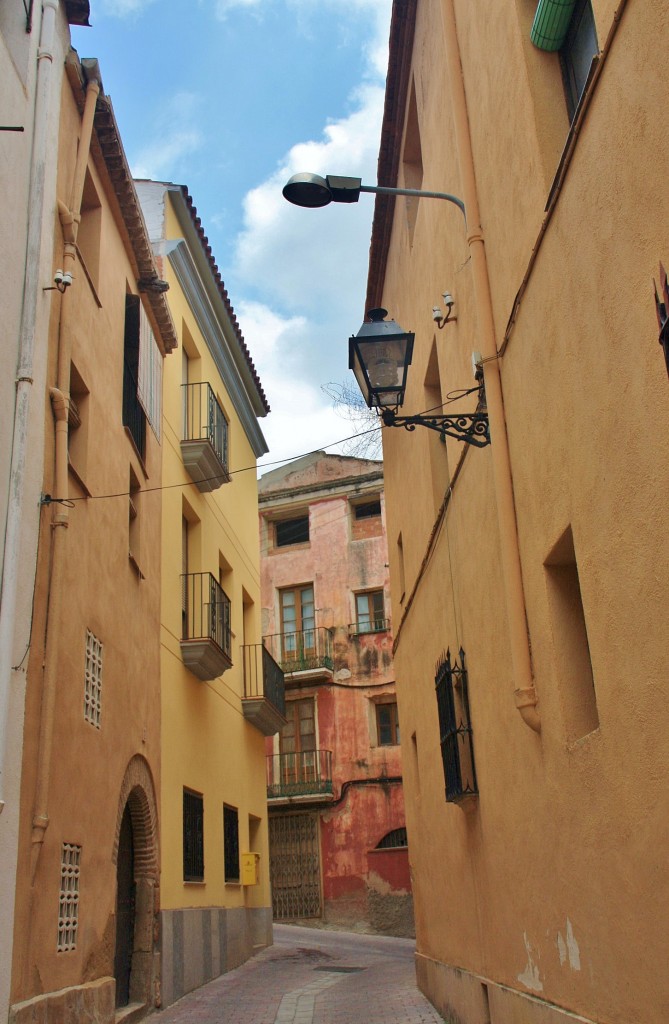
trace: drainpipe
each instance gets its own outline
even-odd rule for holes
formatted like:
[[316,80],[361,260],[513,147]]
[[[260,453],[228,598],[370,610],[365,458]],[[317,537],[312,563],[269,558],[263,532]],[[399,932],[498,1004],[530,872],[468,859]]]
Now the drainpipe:
[[525,723],[538,734],[541,730],[536,691],[533,680],[509,449],[492,303],[483,232],[481,225],[470,131],[453,0],[443,0],[444,43],[464,201],[467,214],[467,239],[471,259],[479,333],[492,444],[491,451],[498,517],[504,585],[514,677],[516,706]]
[[[57,386],[49,389],[55,422],[55,481],[56,499],[52,521],[52,565],[48,591],[48,608],[35,798],[31,842],[31,877],[33,882],[49,819],[48,802],[55,708],[60,625],[64,595],[62,580],[65,550],[65,530],[69,526],[68,493],[68,420],[70,404],[70,366],[72,343],[70,326],[72,285],[62,294],[58,332],[58,355]],[[89,72],[81,130],[69,206],[59,201],[58,210],[64,238],[63,261],[63,273],[74,275],[76,260],[76,244],[86,170],[89,155],[97,97],[100,91],[99,74],[96,63]]]
[[13,675],[14,648],[22,522],[29,514],[25,506],[25,475],[28,445],[28,435],[33,379],[35,334],[38,301],[42,296],[40,277],[43,271],[42,244],[42,230],[44,225],[45,179],[53,86],[51,80],[55,31],[59,0],[44,0],[37,56],[33,132],[28,201],[27,240],[20,326],[7,515],[6,520],[0,606],[0,813],[4,807],[6,788],[5,766],[10,692]]

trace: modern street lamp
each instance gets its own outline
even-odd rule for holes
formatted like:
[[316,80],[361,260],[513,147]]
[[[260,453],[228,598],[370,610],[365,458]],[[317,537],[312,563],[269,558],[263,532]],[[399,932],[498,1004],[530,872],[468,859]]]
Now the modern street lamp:
[[382,186],[371,186],[363,185],[360,178],[328,175],[324,177],[310,172],[301,172],[292,176],[282,190],[283,197],[295,205],[306,208],[318,208],[326,206],[331,202],[342,203],[357,203],[361,192],[367,193],[443,199],[455,204],[466,218],[465,206],[462,200],[453,194],[412,189],[405,189]]
[[379,307],[368,312],[369,322],[364,322],[357,335],[349,337],[349,368],[353,371],[367,406],[378,411],[385,426],[400,427],[412,432],[418,426],[424,426],[438,432],[444,440],[446,435],[481,449],[490,443],[488,414],[485,405],[485,397],[482,372],[477,371],[479,400],[477,412],[452,415],[444,414],[425,414],[409,416],[397,416],[397,409],[403,404],[406,385],[407,372],[412,359],[414,333],[406,332],[393,320],[385,320],[388,311]]

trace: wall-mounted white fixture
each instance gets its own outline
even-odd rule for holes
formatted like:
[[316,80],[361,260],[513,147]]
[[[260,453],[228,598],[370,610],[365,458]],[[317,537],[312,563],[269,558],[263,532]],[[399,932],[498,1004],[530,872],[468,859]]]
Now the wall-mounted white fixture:
[[448,323],[457,321],[457,316],[452,315],[452,311],[454,304],[454,300],[452,294],[446,290],[442,296],[446,310],[445,315],[439,305],[432,308],[432,318],[440,330]]

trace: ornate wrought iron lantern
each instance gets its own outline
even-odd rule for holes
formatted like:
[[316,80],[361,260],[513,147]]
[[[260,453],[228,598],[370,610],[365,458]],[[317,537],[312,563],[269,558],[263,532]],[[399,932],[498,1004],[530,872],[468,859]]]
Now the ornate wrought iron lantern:
[[476,412],[451,415],[438,413],[409,416],[397,416],[397,409],[403,404],[406,386],[407,372],[412,359],[414,334],[406,331],[393,320],[386,321],[387,310],[380,308],[368,312],[368,321],[364,322],[358,334],[349,338],[349,368],[353,371],[367,406],[378,410],[385,426],[397,426],[413,432],[417,426],[424,426],[439,432],[442,437],[450,436],[476,447],[486,447],[490,442],[482,372],[477,373],[479,401]]

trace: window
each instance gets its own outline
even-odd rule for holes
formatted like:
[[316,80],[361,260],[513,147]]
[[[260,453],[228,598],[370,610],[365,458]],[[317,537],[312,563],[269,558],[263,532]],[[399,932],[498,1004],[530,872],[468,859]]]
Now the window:
[[282,781],[283,785],[294,785],[302,783],[312,782],[316,779],[317,768],[315,714],[315,704],[313,698],[307,698],[287,702],[285,714],[287,722],[281,730],[279,743]]
[[129,546],[129,557],[140,577],[144,578],[140,568],[141,548],[141,520],[140,516],[141,504],[141,487],[136,475],[131,467],[129,471],[129,536],[128,540]]
[[573,741],[591,733],[599,727],[599,720],[593,671],[572,530],[568,528],[552,550],[546,562],[548,593],[552,616],[555,645],[560,655],[560,695],[569,740]]
[[146,416],[138,398],[140,327],[140,298],[134,295],[126,295],[124,346],[123,407],[123,424],[127,429],[139,454],[143,459],[145,450]]
[[478,792],[475,769],[468,696],[468,683],[464,651],[460,648],[460,661],[451,662],[450,650],[445,654],[437,665],[435,681],[439,720],[440,740],[445,783],[446,801],[453,802]]
[[281,618],[282,646],[282,661],[296,661],[301,662],[314,657],[316,650],[314,592],[312,584],[279,591]]
[[378,499],[354,505],[354,516],[356,520],[366,519],[367,518],[376,517],[381,515],[381,506],[380,499]]
[[[423,176],[422,151],[415,86],[412,82],[405,132],[403,154],[402,152],[403,182],[405,188],[420,190],[422,188]],[[419,206],[419,199],[415,197],[405,197],[405,205],[410,244],[412,244],[414,232]]]
[[572,120],[589,74],[593,59],[598,53],[598,44],[591,0],[577,0],[564,43],[559,51],[567,104],[570,120]]
[[64,952],[76,949],[76,942],[78,926],[79,890],[81,846],[63,842],[61,854],[61,874],[59,900],[57,944],[57,952]]
[[275,522],[275,547],[281,547],[301,543],[309,542],[309,515],[289,519],[283,520]]
[[355,595],[356,605],[356,619],[355,628],[357,633],[382,631],[388,628],[384,614],[384,597],[383,590],[376,590]]
[[137,376],[137,398],[157,440],[160,441],[161,434],[163,357],[152,330],[143,305],[139,304],[139,346]]
[[401,827],[391,831],[384,836],[377,845],[375,849],[390,849],[405,848],[408,844],[406,827]]
[[68,415],[68,452],[69,466],[84,487],[87,470],[89,412],[89,391],[75,365],[70,363],[70,405]]
[[97,291],[99,280],[100,256],[102,217],[101,203],[90,173],[87,169],[85,177],[81,208],[81,218],[77,235],[77,246],[84,270],[93,288]]
[[102,660],[103,650],[103,645],[91,631],[87,629],[86,636],[84,719],[99,729],[101,721]]
[[224,832],[224,860],[225,882],[239,883],[240,878],[239,836],[238,817],[237,809],[224,804],[223,812],[224,816],[223,824]]
[[394,745],[400,745],[400,731],[397,704],[395,703],[376,705],[377,740],[379,746]]
[[202,882],[204,878],[204,849],[203,826],[203,795],[184,788],[183,793],[183,873],[184,881],[193,882]]

